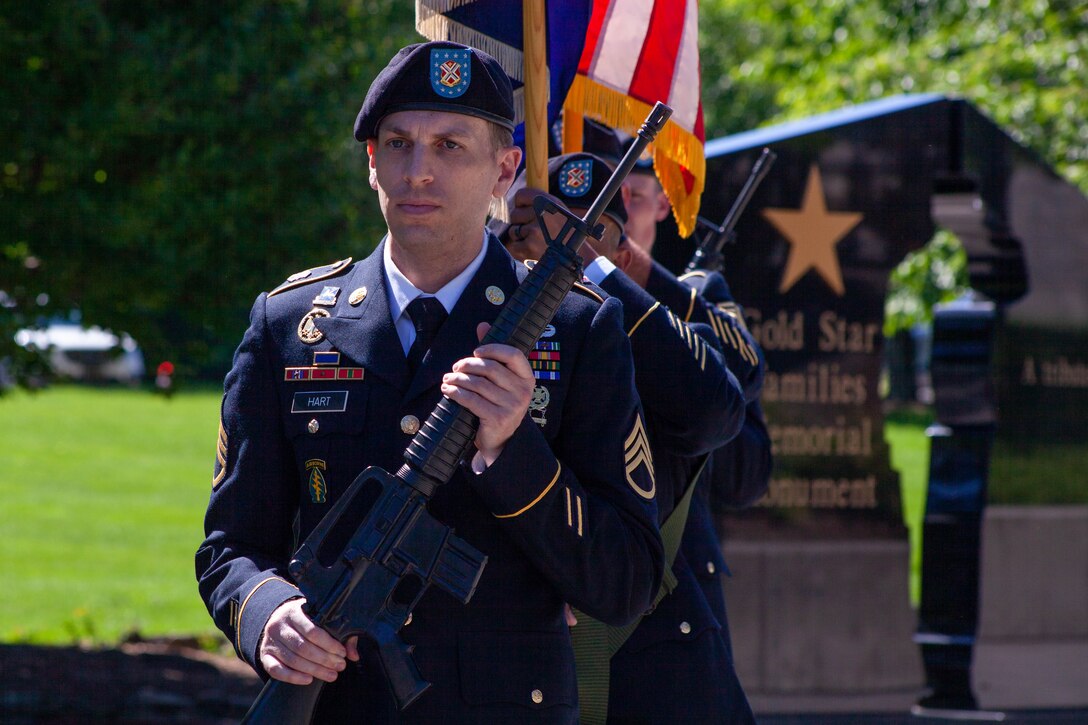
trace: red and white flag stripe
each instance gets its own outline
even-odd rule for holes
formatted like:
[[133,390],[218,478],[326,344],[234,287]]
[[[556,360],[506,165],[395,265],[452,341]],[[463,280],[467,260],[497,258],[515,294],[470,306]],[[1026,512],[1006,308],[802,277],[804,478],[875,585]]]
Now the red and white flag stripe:
[[698,50],[698,0],[595,0],[575,84],[568,98],[567,108],[630,133],[635,132],[654,103],[661,100],[673,108],[673,117],[654,145],[655,169],[673,206],[682,235],[693,230],[705,174],[704,135]]
[[[611,0],[596,3],[587,36],[586,49],[593,48],[592,56],[584,52],[579,72],[607,86],[651,105],[660,100],[674,109],[673,121],[694,134],[701,106],[700,99],[698,40],[698,17],[696,0]],[[636,62],[632,62],[634,48],[640,49]]]

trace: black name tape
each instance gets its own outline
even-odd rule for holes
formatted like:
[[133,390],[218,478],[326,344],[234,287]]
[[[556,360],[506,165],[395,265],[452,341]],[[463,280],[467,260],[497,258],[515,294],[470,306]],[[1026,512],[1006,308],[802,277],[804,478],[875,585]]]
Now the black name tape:
[[295,392],[293,398],[291,412],[296,413],[329,412],[345,412],[348,396],[348,391],[316,391],[314,392]]

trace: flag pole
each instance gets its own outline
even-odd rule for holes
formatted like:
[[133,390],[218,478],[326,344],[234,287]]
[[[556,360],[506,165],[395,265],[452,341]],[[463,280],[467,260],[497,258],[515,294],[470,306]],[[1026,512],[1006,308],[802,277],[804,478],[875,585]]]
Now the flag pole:
[[523,29],[525,133],[527,185],[541,189],[547,189],[547,167],[548,145],[547,111],[549,88],[547,75],[546,44],[546,23],[545,0],[523,0]]
[[573,104],[565,103],[562,112],[562,150],[564,154],[583,151],[583,137],[584,117]]

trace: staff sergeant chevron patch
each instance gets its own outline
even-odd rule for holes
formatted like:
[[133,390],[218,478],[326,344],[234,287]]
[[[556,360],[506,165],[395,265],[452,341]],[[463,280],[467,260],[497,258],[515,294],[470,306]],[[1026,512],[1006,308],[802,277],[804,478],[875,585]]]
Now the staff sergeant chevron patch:
[[625,442],[625,457],[626,475],[628,482],[638,495],[645,499],[650,500],[654,498],[656,489],[652,455],[647,435],[641,415],[636,414],[633,427]]

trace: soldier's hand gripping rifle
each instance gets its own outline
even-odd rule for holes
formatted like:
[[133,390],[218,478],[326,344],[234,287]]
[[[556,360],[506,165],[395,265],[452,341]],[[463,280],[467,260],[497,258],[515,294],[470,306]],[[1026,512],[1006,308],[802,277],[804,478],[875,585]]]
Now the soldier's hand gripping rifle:
[[723,263],[721,251],[725,245],[735,242],[735,226],[755,191],[767,173],[777,156],[768,148],[764,148],[754,165],[741,191],[720,226],[701,216],[697,217],[697,226],[704,234],[685,270],[685,274],[698,269],[721,272]]
[[[304,613],[341,642],[356,634],[372,641],[401,710],[429,688],[410,656],[412,648],[402,642],[397,633],[431,583],[467,604],[473,595],[488,557],[454,535],[452,529],[433,518],[425,508],[436,488],[449,480],[474,441],[479,424],[477,416],[444,396],[404,452],[405,464],[393,475],[375,466],[362,471],[300,547],[289,564],[289,572],[305,598]],[[645,121],[632,145],[583,219],[541,196],[533,204],[549,247],[510,298],[481,343],[509,344],[527,355],[555,315],[562,300],[581,275],[582,261],[577,252],[588,235],[600,240],[604,228],[597,221],[641,154],[671,116],[671,108],[658,102]],[[304,687],[270,679],[242,723],[309,724],[323,681],[316,680]],[[565,225],[552,239],[542,218],[546,212],[566,216]]]

